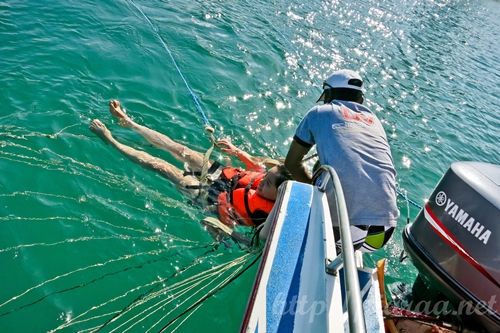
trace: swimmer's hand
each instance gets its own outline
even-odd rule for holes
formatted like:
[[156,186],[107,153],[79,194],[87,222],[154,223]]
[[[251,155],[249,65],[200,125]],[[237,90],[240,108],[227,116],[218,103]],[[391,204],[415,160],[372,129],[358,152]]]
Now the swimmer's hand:
[[231,141],[227,139],[221,139],[216,142],[217,148],[218,146],[221,150],[230,155],[236,156],[240,153],[240,149],[239,149],[231,143]]
[[217,141],[217,146],[223,151],[229,155],[235,156],[244,163],[247,170],[256,171],[265,171],[265,167],[259,161],[249,154],[233,145],[229,139],[222,139]]

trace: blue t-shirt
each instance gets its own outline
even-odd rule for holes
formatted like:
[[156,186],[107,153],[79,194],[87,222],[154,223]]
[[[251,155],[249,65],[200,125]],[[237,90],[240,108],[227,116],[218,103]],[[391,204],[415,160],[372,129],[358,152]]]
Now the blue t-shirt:
[[331,103],[313,107],[303,118],[296,131],[294,138],[298,143],[306,147],[312,147],[315,143],[321,165],[330,165],[335,169],[340,179],[343,189],[351,225],[375,225],[396,226],[399,213],[396,202],[395,178],[396,174],[389,146],[385,132],[378,118],[366,107],[358,103],[335,100]]

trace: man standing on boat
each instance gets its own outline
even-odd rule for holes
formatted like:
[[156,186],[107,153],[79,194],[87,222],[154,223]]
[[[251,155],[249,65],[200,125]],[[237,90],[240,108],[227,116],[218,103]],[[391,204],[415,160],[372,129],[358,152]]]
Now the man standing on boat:
[[311,108],[299,124],[285,160],[285,165],[296,180],[311,183],[311,177],[304,168],[301,160],[315,144],[321,165],[330,165],[335,169],[341,181],[350,220],[352,237],[355,248],[367,252],[381,248],[391,236],[396,225],[399,214],[396,203],[395,172],[390,149],[384,129],[375,114],[362,104],[364,100],[362,78],[357,72],[350,70],[340,70],[331,74],[323,83],[323,92],[317,102],[324,102]]

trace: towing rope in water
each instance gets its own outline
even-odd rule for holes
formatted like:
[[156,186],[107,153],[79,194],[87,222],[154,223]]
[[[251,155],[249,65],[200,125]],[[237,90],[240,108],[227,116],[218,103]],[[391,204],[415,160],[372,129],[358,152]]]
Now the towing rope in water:
[[410,204],[419,209],[422,209],[423,207],[423,206],[419,204],[415,201],[409,198],[408,197],[406,189],[404,192],[399,189],[396,189],[397,194],[404,199]]
[[170,58],[180,77],[184,83],[193,100],[196,109],[201,116],[202,120],[204,124],[204,128],[208,135],[212,146],[208,149],[204,155],[201,173],[198,180],[202,183],[206,182],[208,172],[209,164],[209,159],[212,152],[216,144],[216,140],[213,134],[215,130],[211,125],[202,107],[199,99],[190,86],[188,82],[177,63],[170,49],[164,39],[160,34],[158,28],[154,25],[152,21],[143,11],[140,7],[135,4],[133,0],[128,0],[131,5],[138,11],[139,11],[144,18],[148,23],[153,30],[158,39]]
[[174,66],[185,85],[193,100],[196,108],[199,113],[200,114],[205,126],[205,128],[209,133],[213,133],[213,128],[210,123],[201,105],[200,101],[198,97],[191,88],[182,72],[179,67],[172,53],[164,39],[160,34],[158,29],[153,23],[149,17],[144,13],[140,7],[135,4],[133,0],[128,0],[130,4],[131,4],[138,10],[148,23],[155,33],[160,42],[172,61]]

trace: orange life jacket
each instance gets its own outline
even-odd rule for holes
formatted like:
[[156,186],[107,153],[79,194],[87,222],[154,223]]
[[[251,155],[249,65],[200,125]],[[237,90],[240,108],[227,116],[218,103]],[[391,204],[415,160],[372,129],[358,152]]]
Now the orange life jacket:
[[218,194],[218,211],[219,219],[224,223],[231,226],[237,223],[250,226],[254,226],[259,225],[264,222],[274,205],[274,201],[266,199],[257,194],[256,189],[261,181],[265,177],[265,172],[259,172],[245,171],[241,169],[227,167],[222,170],[222,177],[233,181],[235,185],[233,189],[229,191]]

